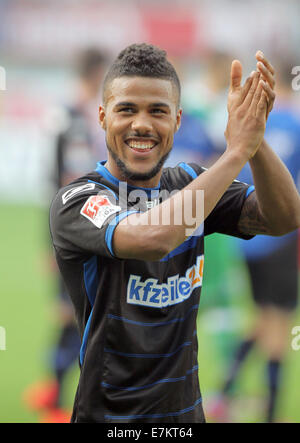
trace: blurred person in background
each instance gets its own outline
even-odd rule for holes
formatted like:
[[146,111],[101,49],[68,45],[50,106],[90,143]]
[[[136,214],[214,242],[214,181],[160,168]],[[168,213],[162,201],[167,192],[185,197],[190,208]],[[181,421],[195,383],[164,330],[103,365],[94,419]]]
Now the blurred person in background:
[[204,164],[207,164],[210,160],[211,153],[214,148],[213,143],[203,122],[200,118],[184,111],[182,115],[181,124],[181,131],[179,131],[175,134],[173,148],[171,153],[165,164],[167,167],[169,166],[173,167],[182,161],[182,152],[184,152],[184,158],[185,162],[192,162]]
[[[95,48],[88,48],[80,53],[76,59],[75,70],[78,77],[72,102],[58,112],[59,120],[57,125],[59,129],[55,139],[55,163],[54,167],[55,173],[54,181],[56,190],[66,185],[93,168],[99,158],[106,158],[106,149],[105,140],[99,126],[97,118],[97,112],[101,87],[106,65],[107,57],[103,52]],[[38,382],[28,388],[25,393],[25,401],[27,406],[42,413],[41,422],[70,422],[70,413],[64,409],[63,392],[64,381],[69,370],[78,358],[81,343],[75,321],[73,307],[61,277],[58,272],[58,304],[59,318],[61,329],[54,347],[50,364],[50,370],[52,374],[52,380]]]
[[[182,152],[184,152],[184,160],[187,164],[189,162],[200,163],[205,166],[208,162],[210,164],[211,154],[214,150],[214,144],[203,120],[203,117],[194,111],[192,107],[193,103],[189,103],[190,97],[188,94],[182,115],[180,131],[176,132],[174,136],[174,141],[172,150],[165,164],[166,167],[173,167],[182,162]],[[189,85],[189,80],[186,68],[187,61],[182,57],[176,57],[172,56],[170,60],[182,80],[183,84]]]
[[[255,323],[245,338],[239,343],[219,398],[209,406],[209,417],[228,421],[229,417],[230,394],[238,376],[242,365],[254,346],[258,345],[266,358],[266,372],[268,392],[265,421],[270,423],[275,420],[279,388],[282,388],[282,366],[288,347],[292,317],[297,306],[298,292],[298,251],[297,230],[282,237],[258,236],[248,242],[238,242],[246,262],[249,274],[253,299],[256,309]],[[269,117],[266,133],[266,139],[288,168],[294,179],[295,183],[299,184],[300,170],[300,121],[293,105],[292,75],[291,77],[292,64],[281,60],[275,64],[277,72],[276,80],[277,100],[274,108]],[[248,164],[242,171],[238,178],[242,181],[253,182]]]
[[192,115],[201,119],[207,132],[212,140],[213,145],[207,155],[208,166],[214,163],[220,155],[224,152],[226,145],[224,134],[227,118],[227,107],[228,79],[230,75],[230,70],[231,62],[234,58],[232,54],[211,47],[207,55],[201,57],[201,70],[202,74],[200,83],[197,79],[197,85],[193,81],[186,90],[184,101],[185,108]]

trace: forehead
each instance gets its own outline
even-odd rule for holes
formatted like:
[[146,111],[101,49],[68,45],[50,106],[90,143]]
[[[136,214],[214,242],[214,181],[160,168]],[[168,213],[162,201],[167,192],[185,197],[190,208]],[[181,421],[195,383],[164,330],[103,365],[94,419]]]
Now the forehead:
[[123,77],[116,78],[108,85],[106,93],[106,100],[107,104],[115,104],[118,102],[130,102],[138,104],[146,104],[163,102],[171,106],[176,106],[178,98],[175,87],[171,81],[166,79],[142,77],[127,77],[123,76]]

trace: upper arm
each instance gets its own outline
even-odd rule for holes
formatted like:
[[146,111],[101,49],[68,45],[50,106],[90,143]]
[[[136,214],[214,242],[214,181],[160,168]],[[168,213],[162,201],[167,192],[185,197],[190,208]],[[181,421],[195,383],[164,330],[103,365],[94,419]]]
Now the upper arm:
[[268,235],[275,235],[269,227],[260,210],[259,207],[255,191],[253,191],[246,199],[243,205],[238,223],[238,228],[241,233],[245,235],[255,235],[259,234]]
[[115,197],[111,191],[107,189],[103,189],[99,186],[87,190],[88,184],[81,186],[76,186],[70,187],[63,195],[60,191],[51,205],[50,214],[50,227],[54,246],[59,249],[60,253],[64,258],[69,259],[75,258],[84,254],[89,255],[93,254],[110,257],[114,256],[112,245],[112,240],[115,228],[119,222],[132,212],[126,207],[120,206],[120,202],[116,201]]
[[[126,259],[158,260],[167,253],[161,242],[158,241],[157,226],[145,225],[140,223],[140,212],[133,207],[128,207],[126,203],[118,200],[118,196],[107,189],[100,186],[86,185],[68,187],[64,193],[60,192],[52,203],[50,213],[50,225],[53,243],[56,248],[65,259],[79,258],[83,255],[96,255]],[[85,189],[90,186],[89,190]]]
[[124,259],[131,259],[151,261],[157,261],[164,257],[169,251],[166,243],[161,240],[161,236],[159,234],[159,227],[150,223],[145,224],[140,222],[141,213],[130,214],[126,219],[123,219],[116,227],[113,239],[113,249],[116,257]]

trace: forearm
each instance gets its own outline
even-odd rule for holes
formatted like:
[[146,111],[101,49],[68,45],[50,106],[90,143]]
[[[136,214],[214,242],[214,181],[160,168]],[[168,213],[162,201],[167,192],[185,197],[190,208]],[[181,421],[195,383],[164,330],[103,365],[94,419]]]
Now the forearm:
[[[128,258],[129,248],[133,258],[139,258],[139,254],[144,257],[148,250],[151,258],[152,250],[156,260],[155,250],[159,257],[165,255],[183,242],[197,228],[203,223],[247,161],[246,156],[241,153],[226,151],[211,168],[200,175],[182,190],[152,209],[142,214],[132,214],[127,220],[121,221],[115,232],[114,239],[114,246],[117,256],[121,258]],[[202,202],[203,211],[199,210]]]
[[300,227],[300,197],[294,182],[287,168],[271,148],[264,140],[254,157],[249,161],[253,176],[259,209],[271,235],[282,235]]

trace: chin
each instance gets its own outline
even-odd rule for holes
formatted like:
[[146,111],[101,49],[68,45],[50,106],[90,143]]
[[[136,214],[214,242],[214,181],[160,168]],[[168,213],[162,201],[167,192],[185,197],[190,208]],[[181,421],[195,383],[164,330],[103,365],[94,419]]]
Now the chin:
[[161,170],[171,151],[171,149],[161,158],[155,162],[152,160],[150,165],[148,161],[130,162],[126,161],[125,159],[123,160],[114,153],[108,146],[108,149],[112,156],[121,174],[125,180],[130,179],[136,181],[146,181],[151,179],[157,175]]

